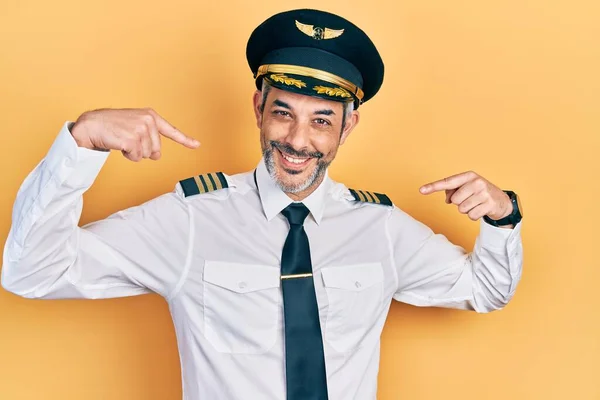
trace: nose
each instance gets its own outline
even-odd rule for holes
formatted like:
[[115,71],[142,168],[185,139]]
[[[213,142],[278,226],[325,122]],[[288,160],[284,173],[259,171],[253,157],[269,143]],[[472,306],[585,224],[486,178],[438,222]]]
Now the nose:
[[300,122],[296,121],[292,126],[285,139],[285,142],[296,150],[301,151],[307,149],[309,146],[310,138],[309,133],[309,129]]

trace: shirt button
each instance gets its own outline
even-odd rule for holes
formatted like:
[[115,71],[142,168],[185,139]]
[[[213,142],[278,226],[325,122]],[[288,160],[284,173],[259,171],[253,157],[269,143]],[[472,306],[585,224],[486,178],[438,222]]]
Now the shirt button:
[[356,281],[355,284],[356,288],[360,288],[362,286],[360,282],[358,281]]
[[239,282],[238,287],[241,289],[245,289],[247,287],[247,283],[245,282]]

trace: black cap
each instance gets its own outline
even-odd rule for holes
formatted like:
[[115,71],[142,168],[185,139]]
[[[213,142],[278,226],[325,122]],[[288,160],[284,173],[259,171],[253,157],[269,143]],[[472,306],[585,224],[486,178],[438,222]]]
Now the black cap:
[[262,79],[267,79],[271,85],[282,89],[337,101],[354,101],[356,107],[372,98],[379,90],[383,81],[384,65],[380,55],[370,38],[359,28],[344,18],[328,12],[310,9],[299,9],[279,13],[267,19],[254,30],[248,41],[246,51],[247,60],[256,81],[256,88],[261,89]]

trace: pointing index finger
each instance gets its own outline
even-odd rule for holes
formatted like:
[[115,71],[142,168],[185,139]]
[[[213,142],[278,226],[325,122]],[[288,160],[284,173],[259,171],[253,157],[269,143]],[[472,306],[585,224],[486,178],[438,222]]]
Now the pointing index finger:
[[183,133],[174,127],[163,118],[159,114],[152,110],[149,111],[153,116],[156,122],[159,132],[164,136],[173,140],[174,141],[192,149],[197,148],[200,144],[200,142],[193,138],[187,136]]
[[449,190],[456,189],[460,187],[472,179],[473,172],[466,172],[446,177],[446,178],[423,185],[420,189],[421,194],[428,194],[444,190]]

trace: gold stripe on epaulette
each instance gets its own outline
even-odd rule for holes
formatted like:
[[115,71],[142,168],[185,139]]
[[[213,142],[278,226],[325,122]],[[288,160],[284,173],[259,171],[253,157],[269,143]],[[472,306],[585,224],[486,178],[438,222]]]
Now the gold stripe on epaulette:
[[374,202],[372,197],[368,191],[362,191],[361,189],[361,192],[364,196],[365,197],[367,202],[372,202],[370,203]]
[[206,174],[202,176],[207,185],[208,189],[208,191],[212,191],[216,190],[216,189],[213,184],[210,177],[210,174]]
[[379,199],[374,193],[370,192],[365,192],[369,194],[373,200],[374,203],[379,204],[380,204],[380,200]]
[[204,188],[201,181],[200,182],[200,178],[197,174],[195,177],[194,175],[194,179],[198,187],[198,189],[200,193],[204,193]]
[[214,183],[215,182],[217,190],[222,189],[222,185],[216,173],[212,173],[210,174],[213,179]]
[[356,191],[357,195],[358,195],[360,200],[363,202],[367,202],[366,198],[362,192],[363,191],[357,190]]

